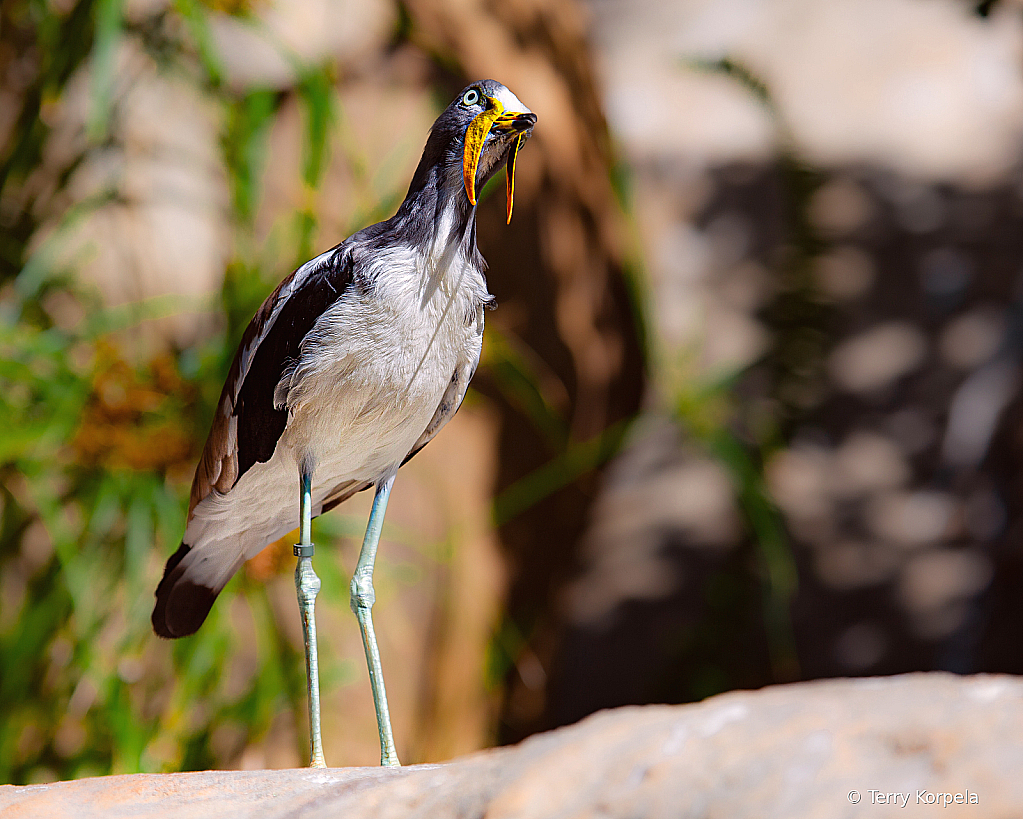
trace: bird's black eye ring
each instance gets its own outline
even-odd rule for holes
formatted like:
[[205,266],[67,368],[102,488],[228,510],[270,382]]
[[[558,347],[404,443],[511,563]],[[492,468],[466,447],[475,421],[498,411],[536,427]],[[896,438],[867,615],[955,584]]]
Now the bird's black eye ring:
[[475,105],[480,101],[480,93],[475,88],[467,90],[462,98],[462,103],[467,106]]

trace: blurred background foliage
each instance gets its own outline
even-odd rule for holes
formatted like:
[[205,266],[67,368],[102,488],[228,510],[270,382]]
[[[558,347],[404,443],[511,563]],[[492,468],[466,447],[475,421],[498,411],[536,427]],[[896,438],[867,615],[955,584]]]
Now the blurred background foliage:
[[[1022,671],[1018,478],[1023,106],[1023,20],[1015,3],[904,0],[759,2],[602,0],[220,2],[191,0],[9,0],[0,7],[0,652],[0,782],[23,783],[110,773],[304,764],[304,678],[289,538],[273,545],[240,571],[197,636],[167,644],[149,631],[152,591],[181,534],[191,475],[237,341],[258,304],[288,270],[398,206],[434,116],[469,78],[498,77],[539,113],[540,125],[519,163],[517,215],[509,228],[492,187],[482,195],[478,239],[500,309],[489,316],[483,363],[460,415],[398,480],[377,575],[379,631],[402,761],[436,761],[627,703],[692,701],[725,690],[807,678],[929,669]],[[359,498],[316,523],[325,743],[330,764],[373,764],[376,737],[358,633],[345,595],[367,504]]]
[[[239,648],[220,611],[199,639],[171,647],[156,645],[143,603],[153,594],[154,558],[179,542],[191,473],[237,339],[275,277],[241,246],[231,251],[217,298],[155,297],[110,307],[95,290],[75,277],[75,261],[59,258],[69,229],[125,194],[113,184],[73,204],[39,245],[39,193],[33,189],[50,135],[45,110],[60,103],[72,78],[89,69],[82,150],[54,182],[65,185],[85,157],[117,139],[111,131],[119,50],[124,36],[136,36],[162,72],[190,72],[190,80],[223,112],[222,157],[231,187],[231,215],[239,236],[251,227],[259,191],[255,177],[265,159],[266,126],[281,102],[270,92],[235,93],[224,89],[205,26],[206,7],[185,1],[134,27],[126,20],[121,2],[3,4],[3,67],[21,81],[5,101],[17,124],[8,131],[2,174],[6,202],[23,206],[4,224],[2,353],[3,595],[0,761],[4,782],[134,771],[208,767],[264,735],[282,700],[296,708],[305,691],[294,651],[277,630],[261,584],[242,579],[239,588],[260,624],[258,665],[233,692],[224,689]],[[326,131],[335,108],[327,66],[304,76],[298,94],[306,115],[304,183],[315,187],[322,173]],[[224,326],[199,344],[158,349],[134,332],[144,323],[186,309],[224,312]],[[298,256],[309,251],[314,220],[309,212],[296,211],[291,229]]]
[[[449,44],[421,44],[407,8],[384,3],[351,15],[341,36],[371,42],[352,46],[371,72],[384,67],[383,88],[373,78],[348,101],[367,117],[389,105],[400,117],[364,132],[337,94],[346,66],[331,54],[298,53],[265,18],[274,9],[250,4],[80,2],[64,4],[28,1],[3,4],[1,68],[4,74],[2,365],[2,560],[0,780],[22,782],[133,771],[300,764],[305,704],[300,646],[288,624],[289,545],[279,543],[248,565],[198,638],[171,645],[154,639],[147,618],[161,565],[180,538],[191,475],[236,345],[252,313],[285,272],[357,228],[390,215],[400,201],[430,122],[465,79]],[[469,657],[441,623],[426,619],[427,635],[398,636],[393,687],[454,738],[455,751],[494,740],[498,688],[523,641],[496,619],[500,590],[473,576],[485,599]],[[486,356],[493,386],[546,443],[527,463],[556,462],[510,483],[494,509],[497,520],[508,520],[610,457],[621,430],[605,442],[596,423],[574,444],[563,400],[551,400],[536,352],[496,327]],[[426,585],[430,606],[459,613],[437,576],[458,570],[450,552],[490,519],[487,483],[478,488],[476,519],[458,510],[432,528],[413,511],[405,530],[393,515],[384,536],[412,550],[410,562],[392,553],[378,572],[402,586]],[[445,674],[444,662],[426,656],[418,673],[408,644],[438,631],[453,642],[474,696],[441,693],[471,717],[446,721],[430,694]],[[322,685],[329,691],[353,682],[360,658],[348,633],[346,651],[324,651]],[[347,578],[328,548],[318,567],[333,616],[344,617]],[[364,511],[316,523],[322,544],[359,536]],[[440,755],[422,731],[405,739],[404,759]],[[371,761],[373,737],[345,725],[356,761]],[[423,565],[435,581],[423,584]],[[518,219],[531,218],[520,202]]]

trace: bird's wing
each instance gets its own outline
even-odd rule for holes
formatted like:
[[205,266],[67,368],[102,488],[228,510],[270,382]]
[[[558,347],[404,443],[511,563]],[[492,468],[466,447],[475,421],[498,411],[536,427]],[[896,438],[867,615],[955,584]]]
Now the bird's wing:
[[427,427],[403,461],[401,465],[405,464],[425,446],[455,414],[463,400],[469,384],[478,364],[478,358],[469,364],[457,369],[452,376],[439,405]]
[[339,245],[307,263],[288,276],[263,303],[245,331],[222,392],[211,430],[195,473],[191,491],[189,518],[197,505],[213,490],[226,494],[254,463],[269,461],[287,422],[287,409],[274,406],[274,391],[287,367],[298,357],[301,342],[323,312],[339,298],[353,279],[350,255]]
[[343,482],[332,489],[323,500],[321,509],[319,514],[324,514],[359,492],[369,489],[373,485],[373,481],[361,481],[349,480]]

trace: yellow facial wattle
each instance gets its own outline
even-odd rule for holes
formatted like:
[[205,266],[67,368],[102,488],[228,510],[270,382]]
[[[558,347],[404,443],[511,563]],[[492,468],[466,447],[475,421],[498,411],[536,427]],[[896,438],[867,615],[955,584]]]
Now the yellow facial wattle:
[[499,118],[503,112],[503,107],[499,101],[491,98],[488,108],[476,116],[470,123],[467,129],[464,142],[463,169],[464,182],[466,193],[471,204],[475,206],[477,202],[476,198],[475,183],[479,160],[483,149],[484,142],[495,120]]
[[503,104],[494,97],[486,97],[488,108],[476,116],[467,127],[464,143],[463,166],[463,174],[465,190],[470,203],[475,206],[477,202],[475,183],[479,162],[485,141],[491,130],[504,135],[518,132],[511,147],[506,164],[507,182],[507,221],[510,225],[513,210],[515,165],[517,154],[528,137],[528,133],[523,130],[520,121],[525,116],[530,116],[535,123],[535,116],[505,110]]

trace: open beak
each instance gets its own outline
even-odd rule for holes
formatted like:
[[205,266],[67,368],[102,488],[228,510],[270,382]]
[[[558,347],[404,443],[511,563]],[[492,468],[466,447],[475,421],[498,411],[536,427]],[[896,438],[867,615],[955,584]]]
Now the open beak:
[[463,175],[466,194],[471,204],[476,205],[475,180],[479,161],[486,138],[491,131],[501,135],[516,135],[507,162],[507,219],[510,224],[513,206],[515,159],[530,130],[537,120],[536,115],[530,112],[505,111],[501,102],[493,97],[487,97],[488,107],[471,121],[465,134],[463,162]]

